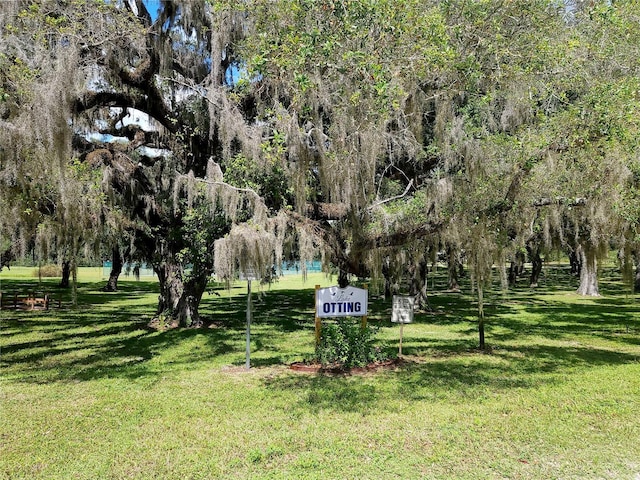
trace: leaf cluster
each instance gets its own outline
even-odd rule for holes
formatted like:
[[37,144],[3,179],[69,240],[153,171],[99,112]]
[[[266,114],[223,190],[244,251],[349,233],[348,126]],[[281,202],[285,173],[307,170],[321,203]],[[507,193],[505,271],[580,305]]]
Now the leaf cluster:
[[370,326],[363,327],[352,319],[338,318],[335,323],[328,323],[323,325],[320,343],[316,347],[316,360],[324,366],[334,366],[338,365],[344,368],[361,367],[382,359],[379,349],[374,346],[374,329]]

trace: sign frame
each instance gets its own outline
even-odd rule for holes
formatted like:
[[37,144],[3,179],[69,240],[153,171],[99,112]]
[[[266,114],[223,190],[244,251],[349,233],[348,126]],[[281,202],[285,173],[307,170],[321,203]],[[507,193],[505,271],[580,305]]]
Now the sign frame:
[[399,350],[398,354],[400,358],[402,355],[403,329],[404,324],[413,323],[416,296],[406,296],[394,295],[392,299],[392,315],[391,322],[400,324],[399,341]]
[[368,290],[350,286],[343,288],[336,286],[331,287],[316,289],[316,316],[320,318],[326,318],[352,316],[367,316],[368,304]]
[[361,325],[363,329],[367,327],[368,297],[368,289],[366,284],[364,289],[350,286],[343,288],[336,286],[321,288],[320,285],[315,285],[315,335],[316,345],[319,345],[321,338],[322,318],[332,318],[350,316],[357,316],[361,317]]
[[415,296],[409,296],[393,295],[392,304],[392,315],[391,319],[392,323],[397,323],[401,324],[412,323],[414,318],[415,300]]

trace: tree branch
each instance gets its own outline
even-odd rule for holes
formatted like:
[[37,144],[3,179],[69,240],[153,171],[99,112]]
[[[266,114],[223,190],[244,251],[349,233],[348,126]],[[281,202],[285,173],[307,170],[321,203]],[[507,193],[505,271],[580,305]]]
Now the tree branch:
[[367,209],[370,211],[379,206],[386,203],[405,197],[413,186],[413,179],[411,179],[408,184],[403,193],[383,200],[376,202],[368,207]]
[[104,91],[98,92],[88,92],[81,98],[75,100],[74,107],[74,112],[78,113],[101,107],[107,107],[134,108],[148,114],[161,124],[164,128],[175,134],[178,130],[177,124],[171,121],[171,116],[169,112],[162,101],[154,101],[148,96],[141,93],[138,94]]
[[346,204],[334,203],[327,203],[316,202],[306,204],[306,214],[310,219],[320,221],[335,220],[339,220],[346,217],[350,207]]
[[547,198],[541,198],[533,202],[533,206],[538,207],[553,205],[561,205],[574,207],[575,206],[582,206],[586,205],[587,201],[586,197],[577,197],[572,199],[565,197],[559,197],[551,198],[545,197]]

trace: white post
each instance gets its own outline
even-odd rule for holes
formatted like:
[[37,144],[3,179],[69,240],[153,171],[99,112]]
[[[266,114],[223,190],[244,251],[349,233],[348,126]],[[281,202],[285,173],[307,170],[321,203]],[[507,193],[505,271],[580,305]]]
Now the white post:
[[246,325],[246,360],[245,367],[248,371],[250,368],[250,335],[251,313],[251,281],[249,278],[247,285],[247,302]]
[[314,306],[315,318],[314,322],[315,328],[315,343],[317,348],[320,344],[321,338],[321,320],[319,316],[318,307],[317,309],[318,301],[318,292],[320,288],[320,285],[315,285],[315,299]]

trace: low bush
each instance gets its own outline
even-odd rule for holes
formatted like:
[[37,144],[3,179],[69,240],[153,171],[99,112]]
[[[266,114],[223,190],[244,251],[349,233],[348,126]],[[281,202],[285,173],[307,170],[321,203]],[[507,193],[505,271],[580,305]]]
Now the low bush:
[[51,264],[47,264],[39,267],[39,268],[34,270],[33,275],[35,277],[62,277],[62,271],[60,265]]
[[335,324],[323,325],[321,339],[316,348],[316,360],[324,366],[333,365],[339,365],[347,368],[360,367],[382,359],[379,349],[374,346],[373,342],[375,333],[371,326],[363,327],[351,319],[339,318]]

